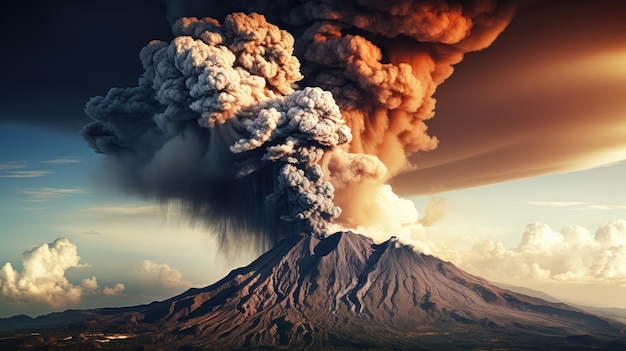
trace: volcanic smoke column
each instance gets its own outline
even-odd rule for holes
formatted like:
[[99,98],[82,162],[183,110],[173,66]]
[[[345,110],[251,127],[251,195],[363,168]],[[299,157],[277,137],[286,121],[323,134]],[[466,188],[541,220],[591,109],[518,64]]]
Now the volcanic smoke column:
[[488,47],[510,22],[516,7],[513,1],[417,1],[397,0],[391,1],[349,0],[345,1],[291,1],[280,7],[268,6],[266,15],[272,20],[281,19],[288,25],[295,26],[301,34],[296,37],[296,55],[300,59],[304,76],[302,84],[319,87],[332,92],[353,135],[353,141],[344,147],[348,152],[375,155],[383,162],[387,170],[381,179],[354,184],[339,180],[333,182],[337,191],[336,203],[344,210],[343,220],[350,226],[369,225],[380,217],[380,212],[390,210],[371,205],[359,207],[351,204],[373,204],[372,197],[384,182],[409,166],[408,157],[417,152],[435,149],[439,141],[427,133],[426,121],[434,116],[435,100],[433,96],[438,85],[453,73],[453,65],[461,61],[465,53]]
[[[137,87],[111,90],[106,96],[93,98],[87,105],[85,113],[95,121],[83,128],[83,135],[97,152],[108,154],[115,172],[126,185],[147,195],[155,195],[162,200],[181,199],[198,216],[207,216],[206,220],[224,226],[222,232],[237,221],[249,224],[252,230],[278,230],[282,226],[271,219],[299,223],[291,228],[321,236],[326,234],[326,225],[340,214],[340,209],[333,204],[334,188],[325,178],[320,163],[326,151],[351,141],[351,135],[330,92],[315,87],[294,91],[293,84],[300,76],[298,59],[292,55],[293,39],[289,34],[266,22],[262,15],[237,13],[227,16],[222,27],[214,20],[181,19],[174,27],[176,38],[170,43],[154,41],[142,49],[140,56],[145,71]],[[267,201],[266,206],[258,203],[258,196]]]
[[[173,24],[175,39],[170,43],[152,41],[139,53],[145,71],[136,87],[111,89],[106,96],[93,98],[87,105],[85,113],[95,121],[85,127],[82,134],[96,151],[106,154],[112,177],[128,190],[164,201],[179,200],[192,215],[216,229],[224,244],[244,238],[271,244],[279,238],[302,231],[325,236],[329,222],[335,219],[347,226],[367,225],[380,219],[385,210],[376,199],[387,188],[385,181],[408,165],[406,157],[415,152],[435,148],[438,141],[426,133],[425,121],[433,116],[435,87],[452,73],[452,65],[460,61],[466,52],[487,47],[511,19],[514,9],[509,1],[392,1],[383,3],[364,1],[234,1],[227,3],[180,1],[172,7],[185,12],[185,4],[204,15],[244,10],[226,16],[222,24],[211,18],[181,18]],[[294,34],[267,23],[265,15]]]

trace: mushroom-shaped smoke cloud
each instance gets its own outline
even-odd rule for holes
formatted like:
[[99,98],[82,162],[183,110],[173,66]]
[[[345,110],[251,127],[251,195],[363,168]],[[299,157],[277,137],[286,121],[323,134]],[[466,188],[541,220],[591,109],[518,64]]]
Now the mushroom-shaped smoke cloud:
[[[341,1],[233,1],[222,12],[246,11],[227,14],[222,24],[212,18],[181,17],[173,24],[174,39],[169,43],[154,40],[139,53],[145,71],[136,87],[111,89],[106,96],[93,98],[87,105],[86,114],[95,121],[84,127],[83,135],[95,151],[106,154],[113,175],[125,188],[164,201],[179,200],[195,218],[213,227],[226,245],[243,238],[267,245],[300,231],[323,237],[332,219],[347,226],[366,225],[371,218],[368,197],[378,192],[388,178],[407,166],[407,156],[421,150],[429,150],[437,146],[437,140],[426,133],[425,121],[433,116],[435,87],[448,77],[465,52],[486,48],[510,21],[515,7],[508,1],[394,1],[382,3],[363,0]],[[184,1],[170,8],[220,14],[213,2]],[[266,17],[288,29],[293,35],[266,21]],[[169,13],[175,17],[191,13]]]

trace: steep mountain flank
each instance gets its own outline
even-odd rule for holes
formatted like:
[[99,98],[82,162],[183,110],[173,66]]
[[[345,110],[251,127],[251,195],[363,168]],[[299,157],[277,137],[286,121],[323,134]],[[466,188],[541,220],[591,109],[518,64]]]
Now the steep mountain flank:
[[128,308],[95,310],[99,317],[72,324],[73,329],[105,330],[134,336],[152,334],[157,344],[190,349],[426,349],[440,350],[464,348],[505,346],[514,349],[545,349],[566,347],[613,350],[626,349],[619,327],[603,319],[564,304],[552,303],[499,288],[434,257],[415,252],[411,247],[400,244],[393,238],[382,244],[375,244],[371,239],[349,232],[340,232],[323,239],[305,235],[285,240],[246,267],[237,269],[213,285],[200,289],[193,289],[165,301]]

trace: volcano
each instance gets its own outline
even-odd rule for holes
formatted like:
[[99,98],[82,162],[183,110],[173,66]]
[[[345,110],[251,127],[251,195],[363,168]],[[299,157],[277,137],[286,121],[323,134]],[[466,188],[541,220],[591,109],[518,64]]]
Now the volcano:
[[[11,342],[16,350],[23,346],[73,349],[82,349],[86,344],[100,342],[98,348],[135,349],[140,345],[145,349],[312,349],[341,349],[450,350],[478,348],[516,350],[568,349],[625,350],[626,338],[620,330],[624,326],[563,304],[549,302],[496,287],[485,280],[471,275],[435,257],[418,253],[392,238],[380,245],[361,235],[349,232],[339,232],[322,239],[305,235],[284,240],[249,265],[235,270],[213,285],[199,289],[191,289],[176,297],[142,306],[99,309],[72,313],[72,323],[37,331],[36,335],[22,336],[18,333],[0,341],[0,346]],[[32,331],[37,327],[20,318],[21,327]]]

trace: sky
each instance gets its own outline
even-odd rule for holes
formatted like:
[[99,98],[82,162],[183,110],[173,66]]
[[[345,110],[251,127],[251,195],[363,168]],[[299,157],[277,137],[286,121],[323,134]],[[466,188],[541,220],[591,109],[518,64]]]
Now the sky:
[[[404,238],[418,250],[448,260],[471,273],[493,281],[541,290],[561,300],[585,305],[626,308],[626,189],[621,181],[626,174],[626,50],[626,26],[620,18],[626,9],[622,1],[536,1],[520,7],[511,23],[488,49],[467,53],[452,75],[436,89],[435,117],[425,122],[439,141],[436,149],[411,155],[412,167],[391,179],[392,188],[409,203],[408,210],[390,213],[384,226],[372,225],[356,228],[382,241],[393,234]],[[259,253],[252,249],[220,250],[219,237],[203,223],[191,223],[177,203],[167,205],[123,191],[111,184],[106,156],[94,152],[78,131],[89,121],[84,109],[90,97],[106,94],[111,87],[133,86],[142,72],[138,51],[152,39],[172,40],[166,5],[158,1],[66,1],[45,4],[22,2],[0,15],[10,53],[2,56],[0,112],[0,318],[24,313],[33,316],[66,309],[134,305],[168,298],[191,287],[208,286],[233,269],[251,262]]]

